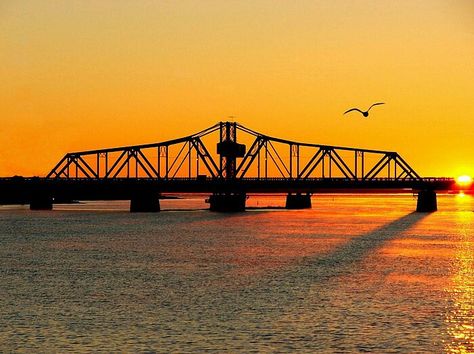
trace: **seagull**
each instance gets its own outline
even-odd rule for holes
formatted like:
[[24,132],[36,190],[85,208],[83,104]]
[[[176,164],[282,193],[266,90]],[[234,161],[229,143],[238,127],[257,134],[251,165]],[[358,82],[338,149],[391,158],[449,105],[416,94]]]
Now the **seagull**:
[[356,108],[352,108],[348,110],[345,112],[343,113],[345,114],[352,111],[357,111],[361,113],[364,117],[368,117],[370,109],[374,106],[379,105],[386,104],[383,102],[378,102],[373,104],[366,110],[368,111],[361,111],[360,109]]

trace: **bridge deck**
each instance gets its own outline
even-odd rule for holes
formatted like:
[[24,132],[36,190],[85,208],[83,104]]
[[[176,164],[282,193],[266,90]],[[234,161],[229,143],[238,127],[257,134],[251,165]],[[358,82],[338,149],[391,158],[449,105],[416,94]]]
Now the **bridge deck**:
[[57,200],[116,200],[129,199],[138,191],[145,191],[161,193],[224,193],[228,192],[249,193],[316,193],[329,192],[346,193],[358,191],[365,191],[390,193],[391,192],[428,190],[441,191],[460,190],[453,178],[423,178],[419,180],[400,180],[388,178],[378,178],[370,180],[359,180],[344,178],[311,178],[302,180],[281,178],[247,178],[232,180],[227,180],[216,178],[176,178],[168,180],[164,179],[134,178],[94,179],[56,179],[32,177],[33,178],[12,177],[14,178],[0,178],[0,203],[28,203],[37,193],[47,193]]

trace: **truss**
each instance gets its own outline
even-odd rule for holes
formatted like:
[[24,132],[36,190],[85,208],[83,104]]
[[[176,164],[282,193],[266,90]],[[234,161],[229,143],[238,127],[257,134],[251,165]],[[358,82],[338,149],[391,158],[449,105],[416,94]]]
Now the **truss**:
[[[46,178],[59,179],[89,179],[94,180],[124,178],[173,179],[183,178],[196,179],[263,179],[280,178],[292,180],[339,178],[355,181],[367,181],[380,179],[403,180],[422,180],[413,168],[396,152],[323,145],[297,142],[273,137],[259,133],[234,122],[220,122],[202,131],[185,137],[158,143],[67,153],[48,174]],[[237,135],[243,138],[238,144]]]

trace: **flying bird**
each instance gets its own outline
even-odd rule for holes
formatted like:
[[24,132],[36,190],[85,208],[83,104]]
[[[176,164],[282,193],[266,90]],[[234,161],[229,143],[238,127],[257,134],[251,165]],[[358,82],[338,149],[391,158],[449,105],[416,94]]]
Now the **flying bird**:
[[345,114],[352,111],[357,111],[361,113],[364,117],[368,117],[370,109],[374,106],[379,105],[386,104],[383,102],[378,102],[373,104],[366,110],[368,111],[363,111],[357,108],[352,108],[348,110],[345,112],[343,113]]

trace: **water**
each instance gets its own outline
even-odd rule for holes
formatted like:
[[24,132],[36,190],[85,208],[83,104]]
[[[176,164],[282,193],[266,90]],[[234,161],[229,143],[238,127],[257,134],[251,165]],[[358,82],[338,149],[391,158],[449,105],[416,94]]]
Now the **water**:
[[[162,209],[174,210],[153,214],[130,214],[126,202],[93,202],[77,205],[57,205],[54,211],[32,212],[25,207],[0,207],[0,352],[43,352],[301,352],[344,353],[363,352],[386,353],[474,353],[474,199],[470,196],[438,196],[439,211],[434,213],[413,213],[417,201],[410,195],[384,196],[323,196],[313,196],[313,210],[253,209],[244,213],[225,214],[206,212],[203,199],[162,200]],[[255,197],[248,200],[250,206],[283,206],[284,197]]]

